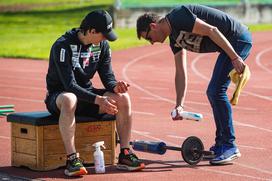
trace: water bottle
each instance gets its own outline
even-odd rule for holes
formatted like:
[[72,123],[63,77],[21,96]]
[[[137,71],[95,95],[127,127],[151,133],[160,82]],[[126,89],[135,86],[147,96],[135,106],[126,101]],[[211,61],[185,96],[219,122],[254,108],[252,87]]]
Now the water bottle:
[[92,145],[95,147],[95,151],[93,155],[94,157],[95,172],[98,173],[105,173],[105,169],[104,154],[101,150],[101,147],[105,148],[104,143],[104,141],[99,141],[101,142],[97,142],[94,144]]
[[203,119],[203,115],[199,113],[190,112],[181,110],[179,111],[176,110],[178,109],[174,109],[171,113],[172,119],[174,120],[178,120],[177,117],[179,117],[179,116],[183,118],[183,119],[192,120],[199,121]]

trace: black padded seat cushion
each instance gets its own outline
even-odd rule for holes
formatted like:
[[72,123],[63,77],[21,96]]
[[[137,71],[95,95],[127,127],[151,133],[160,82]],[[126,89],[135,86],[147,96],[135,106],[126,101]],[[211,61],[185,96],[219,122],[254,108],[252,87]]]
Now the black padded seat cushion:
[[[54,125],[58,124],[58,117],[51,115],[49,112],[45,111],[38,111],[36,112],[22,112],[9,114],[7,117],[7,121],[10,122],[20,123],[24,124],[28,124],[38,126],[50,125]],[[106,121],[113,121],[115,120],[115,116],[107,114],[101,114],[96,117],[92,117],[76,116],[76,122],[79,123],[87,122]]]

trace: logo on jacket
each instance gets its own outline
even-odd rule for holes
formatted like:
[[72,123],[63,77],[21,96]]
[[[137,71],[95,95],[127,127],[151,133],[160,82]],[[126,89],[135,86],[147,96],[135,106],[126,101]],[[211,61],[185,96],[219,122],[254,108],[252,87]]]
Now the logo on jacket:
[[61,48],[60,55],[60,62],[65,62],[65,49]]
[[100,43],[98,45],[94,45],[94,44],[89,47],[89,50],[92,54],[92,62],[95,63],[99,61],[101,52]]
[[90,57],[92,57],[93,56],[91,52],[90,53],[88,49],[88,52],[82,52],[81,55],[80,55],[83,60],[83,69],[86,69],[84,68],[89,66],[89,61]]

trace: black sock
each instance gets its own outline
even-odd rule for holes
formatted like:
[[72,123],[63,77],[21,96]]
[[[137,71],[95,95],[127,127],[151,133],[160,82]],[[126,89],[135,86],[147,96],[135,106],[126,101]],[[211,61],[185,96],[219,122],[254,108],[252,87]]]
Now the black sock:
[[76,158],[77,158],[77,153],[76,152],[68,155],[67,154],[67,159],[72,160]]

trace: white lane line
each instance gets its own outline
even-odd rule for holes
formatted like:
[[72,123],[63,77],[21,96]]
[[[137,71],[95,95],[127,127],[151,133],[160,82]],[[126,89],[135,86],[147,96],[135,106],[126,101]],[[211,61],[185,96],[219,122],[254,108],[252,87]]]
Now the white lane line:
[[[169,51],[167,50],[160,50],[158,51],[152,52],[138,57],[133,59],[126,64],[122,70],[122,75],[127,82],[131,84],[130,85],[135,87],[137,89],[145,93],[146,94],[155,98],[158,100],[164,101],[172,104],[176,104],[174,103],[176,102],[169,99],[162,97],[158,95],[154,94],[151,92],[143,88],[135,83],[128,77],[126,73],[129,67],[139,61],[145,58],[150,56],[155,55]],[[187,107],[187,108],[192,109],[194,109],[188,106]]]
[[7,68],[0,68],[0,72],[4,71],[8,71],[9,73],[10,74],[11,74],[16,71],[16,73],[20,72],[21,73],[37,73],[41,74],[42,73],[46,74],[46,72],[42,72],[38,69],[18,69],[17,71],[17,69],[12,72],[12,70]]
[[143,100],[148,100],[157,101],[159,99],[152,97],[138,97]]
[[4,75],[0,75],[0,76],[2,80],[5,79],[10,79],[23,80],[38,81],[45,81],[45,78],[34,78],[22,77],[14,76]]
[[7,85],[0,85],[0,87],[9,88],[20,89],[24,89],[37,90],[46,91],[46,89],[44,88],[37,87],[25,86],[21,86]]
[[167,135],[167,137],[179,139],[185,140],[187,138],[185,137],[173,135]]
[[206,171],[220,174],[225,175],[235,176],[240,177],[245,177],[249,179],[258,180],[268,181],[272,181],[272,179],[270,178],[264,178],[252,176],[245,174],[240,174],[232,172],[222,171],[214,169],[210,169],[198,167],[200,169]]
[[[128,76],[126,72],[130,66],[147,57],[161,53],[163,53],[167,51],[168,50],[164,50],[162,51],[157,51],[146,54],[133,59],[126,64],[122,70],[122,75],[126,81],[136,88],[137,89],[150,96],[155,98],[159,101],[164,101],[175,105],[175,101],[163,97],[153,93],[145,89],[139,85],[133,82]],[[253,128],[258,129],[263,131],[272,132],[272,130],[255,126],[254,125],[246,124],[241,123],[237,121],[234,121],[240,126],[244,126]],[[197,111],[199,111],[192,107],[186,106],[187,109],[190,109],[197,112]],[[203,114],[208,116],[213,117],[213,116],[211,113]],[[205,80],[205,76],[202,76],[196,69],[196,74],[200,74],[200,76],[204,77]],[[193,62],[198,58],[194,59],[192,64],[196,64]],[[201,55],[197,57],[203,57],[203,55]],[[192,68],[193,69],[194,65]]]
[[132,111],[132,113],[138,114],[147,115],[154,116],[156,114],[148,112]]
[[169,88],[161,87],[155,87],[147,86],[144,88],[155,90],[169,90]]
[[175,146],[179,147],[179,145],[175,144],[177,143],[167,142],[159,138],[151,136],[150,134],[142,134],[142,132],[141,131],[133,130],[132,131],[132,132],[137,134],[148,138],[154,140],[161,142],[168,143],[166,144],[171,144],[171,146]]
[[272,133],[272,130],[270,129],[268,129],[264,128],[249,124],[242,123],[237,121],[234,121],[234,125],[235,124],[239,126],[243,126],[246,127],[253,128],[268,132]]
[[[196,67],[196,63],[202,58],[206,55],[204,54],[205,55],[200,55],[198,56],[194,59],[192,61],[191,67],[194,73],[201,78],[207,81],[209,81],[209,78],[203,74],[199,71],[198,71]],[[265,100],[272,101],[272,98],[270,96],[266,96],[262,95],[247,91],[243,90],[243,92],[249,95]]]
[[243,145],[237,144],[238,147],[241,147],[249,149],[262,150],[268,150],[266,148],[258,147],[251,146],[245,145]]
[[[191,101],[186,101],[186,103],[191,104],[199,105],[206,106],[210,106],[210,104],[208,103],[199,102]],[[241,107],[237,106],[239,107],[233,107],[233,109],[242,110],[251,111],[255,111],[258,109],[254,108],[245,107]]]
[[132,132],[140,135],[149,135],[150,133],[151,132],[146,132],[142,131],[132,130]]
[[272,172],[270,171],[269,171],[262,169],[257,168],[253,166],[248,166],[250,165],[243,164],[236,162],[234,162],[234,163],[243,167],[251,169],[256,170],[263,173],[267,174],[271,174],[272,176]]
[[233,107],[234,110],[237,110],[235,109],[239,110],[252,111],[257,111],[257,109],[256,108],[242,107]]
[[191,66],[190,66],[193,72],[198,76],[207,81],[209,81],[209,78],[200,73],[197,69],[195,64],[202,58],[206,56],[205,54],[201,54],[199,55],[195,58],[192,60]]
[[10,137],[2,136],[0,136],[1,139],[10,139]]
[[272,50],[272,47],[271,47],[269,48],[268,48],[264,50],[263,50],[256,55],[256,59],[255,60],[257,65],[264,70],[271,74],[272,74],[272,71],[261,63],[261,56],[266,53]]
[[269,86],[257,86],[253,85],[255,86],[250,86],[251,88],[262,89],[267,89],[272,90],[272,86],[268,87]]
[[37,103],[44,102],[43,100],[27,99],[22,98],[10,97],[0,96],[0,99],[4,99],[13,100],[20,101],[33,102]]

